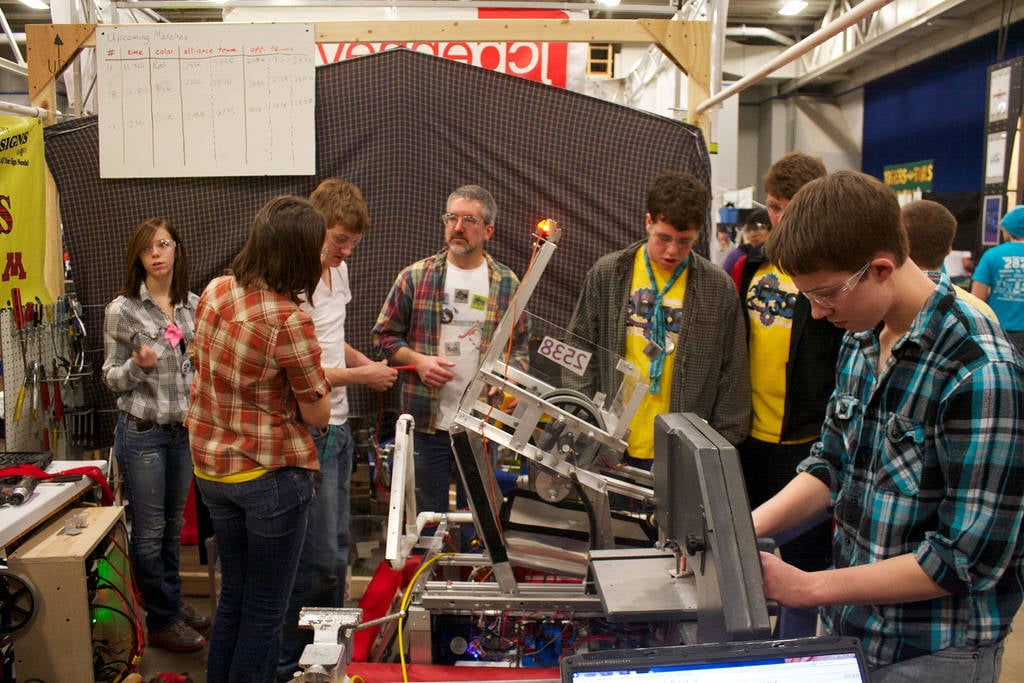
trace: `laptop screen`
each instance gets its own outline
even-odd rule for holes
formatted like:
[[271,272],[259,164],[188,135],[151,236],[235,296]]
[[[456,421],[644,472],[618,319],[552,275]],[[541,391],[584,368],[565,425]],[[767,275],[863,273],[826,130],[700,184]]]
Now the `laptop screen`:
[[562,661],[562,683],[714,683],[764,683],[782,681],[789,683],[855,683],[869,681],[857,640],[826,637],[780,641],[765,641],[595,652],[569,657]]

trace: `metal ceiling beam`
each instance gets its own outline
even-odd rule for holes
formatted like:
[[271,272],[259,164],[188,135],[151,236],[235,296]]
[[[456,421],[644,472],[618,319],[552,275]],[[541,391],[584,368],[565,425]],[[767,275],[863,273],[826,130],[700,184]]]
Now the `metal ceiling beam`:
[[355,8],[364,9],[372,6],[409,8],[452,9],[495,8],[502,9],[539,9],[578,10],[605,12],[613,11],[618,14],[629,12],[642,14],[672,16],[678,11],[670,3],[645,5],[628,4],[612,7],[596,2],[581,2],[541,0],[537,3],[526,0],[495,0],[490,2],[473,0],[399,0],[379,2],[363,0],[253,0],[116,0],[113,4],[115,8],[128,10],[142,8],[162,10],[214,9],[218,10],[234,7],[252,7],[269,8],[276,7],[299,8]]
[[854,9],[842,15],[795,45],[784,51],[752,74],[749,74],[714,96],[701,103],[697,108],[695,114],[699,116],[715,105],[755,84],[773,72],[800,57],[867,16],[895,0],[865,0]]
[[[856,60],[842,67],[836,67],[839,71],[854,69],[848,78],[827,88],[827,92],[836,95],[860,87],[872,81],[917,63],[944,53],[970,41],[991,33],[999,28],[1000,22],[1001,1],[996,0],[986,4],[979,2],[969,4],[970,12],[940,18],[938,22],[928,22],[928,28],[935,28],[935,31],[925,31],[922,25],[917,32],[900,36],[863,54]],[[1024,20],[1024,8],[1014,7],[1010,23]],[[838,71],[833,70],[823,75],[822,79],[835,80],[831,77]]]
[[728,27],[725,31],[725,36],[738,42],[744,39],[756,38],[770,41],[786,47],[793,45],[795,41],[788,37],[772,29],[762,26],[751,26],[743,25],[736,27]]
[[[800,76],[782,84],[779,89],[780,94],[791,94],[834,71],[840,71],[864,57],[868,52],[882,48],[887,43],[893,41],[957,8],[969,0],[939,0],[924,8],[922,0],[894,0],[888,11],[895,19],[888,24],[879,26],[878,17],[871,18],[874,23],[869,22],[868,27],[855,35],[843,36],[843,40],[850,39],[838,48],[831,42],[816,46],[807,61],[811,66],[805,69]],[[978,0],[970,0],[974,4]]]
[[0,9],[0,25],[6,37],[17,64],[24,66],[26,62],[17,43],[16,38],[8,22],[5,14]]

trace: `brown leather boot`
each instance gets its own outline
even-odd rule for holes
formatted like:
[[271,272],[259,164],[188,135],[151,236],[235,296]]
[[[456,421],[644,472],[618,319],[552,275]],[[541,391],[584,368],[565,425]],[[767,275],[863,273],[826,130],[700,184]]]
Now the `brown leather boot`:
[[160,631],[148,632],[148,645],[163,648],[173,652],[186,653],[198,651],[205,645],[206,641],[202,636],[182,620],[177,620]]
[[182,602],[179,611],[179,618],[196,631],[203,631],[211,625],[211,618],[204,614],[199,613],[188,603]]

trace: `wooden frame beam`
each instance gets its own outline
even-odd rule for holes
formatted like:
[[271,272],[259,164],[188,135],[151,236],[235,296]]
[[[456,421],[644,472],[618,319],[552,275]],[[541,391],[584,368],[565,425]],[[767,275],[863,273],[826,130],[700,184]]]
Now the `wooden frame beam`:
[[[440,42],[460,41],[509,42],[521,41],[548,42],[654,44],[688,77],[687,105],[689,122],[702,129],[706,143],[710,145],[710,119],[708,113],[696,114],[699,105],[710,96],[710,23],[659,19],[617,20],[476,19],[468,20],[313,22],[316,43],[407,42],[411,41]],[[49,25],[41,24],[26,26],[30,101],[35,106],[47,109],[51,113],[46,125],[55,122],[55,80],[82,48],[95,45],[95,24],[75,24]]]

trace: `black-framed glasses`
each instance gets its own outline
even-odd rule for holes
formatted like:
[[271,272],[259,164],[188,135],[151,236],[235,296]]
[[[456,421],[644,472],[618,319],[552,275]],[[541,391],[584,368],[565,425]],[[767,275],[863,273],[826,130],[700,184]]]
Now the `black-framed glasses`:
[[483,219],[471,214],[460,216],[453,213],[445,213],[441,215],[441,222],[447,226],[456,226],[460,220],[464,226],[472,228],[485,224]]
[[869,261],[855,273],[841,283],[800,293],[810,301],[823,307],[833,307],[835,299],[847,293],[853,289],[861,282],[871,266],[871,261]]
[[742,228],[742,232],[746,234],[757,233],[765,231],[769,229],[769,225],[764,223],[756,222],[758,223],[751,223],[747,224]]

